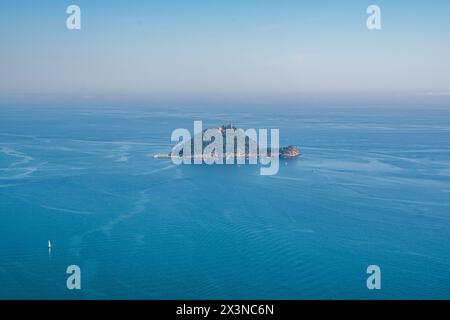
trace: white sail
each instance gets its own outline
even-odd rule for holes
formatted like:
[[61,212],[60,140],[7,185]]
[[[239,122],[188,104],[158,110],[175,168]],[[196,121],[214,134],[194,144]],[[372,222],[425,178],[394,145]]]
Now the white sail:
[[48,242],[48,248],[51,248],[52,246],[50,239]]

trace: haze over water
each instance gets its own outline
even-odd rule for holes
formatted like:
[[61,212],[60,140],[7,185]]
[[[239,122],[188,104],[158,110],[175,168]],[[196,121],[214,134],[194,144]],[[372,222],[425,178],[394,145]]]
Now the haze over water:
[[[395,299],[450,298],[450,200],[450,111],[445,109],[353,108],[303,108],[284,110],[275,107],[258,110],[191,108],[50,108],[2,107],[0,113],[0,298],[63,299],[88,298],[187,299]],[[303,154],[300,159],[282,163],[277,176],[260,176],[258,166],[175,166],[170,160],[152,159],[153,154],[169,152],[172,147],[169,134],[176,128],[192,129],[194,120],[203,120],[205,128],[230,123],[243,128],[280,128],[280,145],[298,144]],[[369,291],[366,287],[366,267],[372,264],[380,265],[382,272],[382,291]],[[69,291],[66,287],[66,267],[73,264],[80,265],[82,272],[82,291]],[[50,253],[47,247],[48,239],[54,244]]]

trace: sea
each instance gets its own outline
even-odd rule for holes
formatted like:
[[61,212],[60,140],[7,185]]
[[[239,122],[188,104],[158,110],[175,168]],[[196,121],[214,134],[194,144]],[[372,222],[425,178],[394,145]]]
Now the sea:
[[[414,107],[271,107],[103,107],[49,107],[1,106],[0,111],[0,299],[450,299],[450,108]],[[193,132],[193,122],[202,120],[205,128],[229,123],[244,129],[279,128],[281,146],[298,145],[302,154],[299,159],[281,161],[278,175],[261,176],[259,165],[176,165],[169,159],[154,159],[155,154],[169,153],[175,143],[170,140],[173,130],[183,127]],[[68,289],[68,266],[79,266],[81,289]],[[381,289],[368,289],[368,266],[379,266]]]

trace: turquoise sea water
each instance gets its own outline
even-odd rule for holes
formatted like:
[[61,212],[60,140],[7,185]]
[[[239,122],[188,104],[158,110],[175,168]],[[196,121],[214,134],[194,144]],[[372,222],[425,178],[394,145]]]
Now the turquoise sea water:
[[[260,110],[171,108],[4,108],[0,108],[0,298],[51,299],[103,299],[107,298],[144,299],[411,299],[450,298],[450,110],[308,108],[284,111],[277,108]],[[193,120],[203,120],[205,127],[231,123],[243,128],[279,128],[281,145],[298,144],[303,154],[299,160],[283,162],[277,176],[261,176],[255,166],[174,166],[170,160],[152,159],[153,154],[168,152],[172,146],[170,135],[175,128],[193,129]],[[372,264],[380,265],[382,272],[382,291],[369,291],[366,287],[366,267]],[[66,290],[66,267],[73,264],[80,265],[82,274],[82,291]],[[48,239],[54,244],[50,253],[47,247]]]

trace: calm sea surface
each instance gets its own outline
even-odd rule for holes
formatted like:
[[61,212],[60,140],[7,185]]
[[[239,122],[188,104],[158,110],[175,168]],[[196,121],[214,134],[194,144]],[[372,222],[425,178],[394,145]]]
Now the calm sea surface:
[[[173,108],[162,109],[130,108],[2,108],[0,112],[0,298],[51,299],[228,299],[357,299],[450,298],[450,110],[362,109],[303,109],[282,111],[278,108],[244,112],[213,109]],[[193,129],[193,120],[203,120],[205,128],[230,123],[243,128],[279,128],[281,145],[297,144],[304,155],[299,160],[282,163],[277,176],[261,176],[257,166],[175,166],[170,160],[154,159],[153,154],[169,152],[172,146],[170,135],[175,128]],[[366,267],[372,264],[380,265],[382,272],[382,290],[376,292],[366,289]],[[66,290],[66,267],[74,264],[81,266],[82,291]],[[54,244],[50,253],[47,247],[48,239]]]

